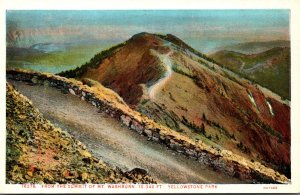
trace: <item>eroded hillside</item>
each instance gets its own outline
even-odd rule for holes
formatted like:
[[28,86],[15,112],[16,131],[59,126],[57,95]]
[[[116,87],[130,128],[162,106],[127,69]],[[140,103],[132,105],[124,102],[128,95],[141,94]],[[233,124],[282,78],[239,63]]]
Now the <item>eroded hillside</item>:
[[172,35],[160,36],[147,33],[142,33],[137,35],[110,51],[108,55],[102,56],[99,60],[87,67],[63,73],[61,75],[84,79],[88,78],[99,82],[118,93],[131,107],[153,119],[157,122],[171,128],[195,141],[200,140],[209,145],[222,149],[226,149],[245,157],[249,160],[253,161],[257,160],[282,172],[289,176],[290,172],[290,106],[277,95],[245,79],[241,78],[232,72],[216,64],[204,55],[194,50]]

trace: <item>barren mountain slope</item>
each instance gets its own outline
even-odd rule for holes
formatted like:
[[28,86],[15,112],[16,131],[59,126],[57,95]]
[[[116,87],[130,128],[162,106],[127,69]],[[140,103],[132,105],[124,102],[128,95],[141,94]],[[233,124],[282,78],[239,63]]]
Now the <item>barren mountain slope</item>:
[[281,100],[279,96],[259,86],[254,84],[215,64],[205,56],[184,44],[177,38],[171,35],[164,36],[142,33],[134,36],[126,42],[110,51],[109,54],[87,67],[63,73],[64,76],[77,77],[81,79],[88,78],[100,82],[120,94],[126,102],[139,111],[160,123],[168,126],[195,140],[199,139],[216,147],[225,148],[250,159],[256,159],[276,168],[289,176],[290,154],[290,106]]

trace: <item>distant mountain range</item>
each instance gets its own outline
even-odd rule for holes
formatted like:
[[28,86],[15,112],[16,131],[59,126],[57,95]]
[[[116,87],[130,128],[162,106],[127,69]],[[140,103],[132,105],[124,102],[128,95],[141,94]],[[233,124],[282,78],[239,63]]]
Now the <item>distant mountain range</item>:
[[11,47],[7,47],[6,50],[6,56],[8,60],[13,59],[17,57],[22,57],[42,54],[43,52],[33,48],[25,48]]
[[37,43],[39,44],[35,44],[27,48],[23,47],[8,47],[6,48],[7,54],[7,58],[9,59],[13,59],[17,57],[21,57],[33,55],[37,55],[39,54],[57,52],[63,51],[69,46],[65,44],[47,43]]
[[222,47],[216,48],[215,51],[225,50],[239,52],[239,53],[248,54],[254,54],[263,52],[271,49],[277,47],[290,47],[290,41],[286,40],[276,40],[272,41],[264,41],[248,42],[230,45]]
[[[227,68],[261,85],[266,87],[276,93],[280,95],[282,98],[291,100],[290,99],[290,46],[279,47],[277,46],[262,52],[254,54],[246,54],[230,50],[221,50],[217,52],[210,55],[210,57]],[[246,44],[240,47],[242,48],[248,45],[251,49],[251,45],[258,50],[258,46],[253,43],[252,44]],[[276,43],[282,43],[283,46],[286,42],[279,41],[281,42],[272,42],[268,47],[270,47]],[[267,48],[267,43],[266,42],[262,48]]]
[[[252,160],[257,160],[280,171],[290,177],[290,107],[288,102],[282,100],[280,96],[236,74],[219,64],[209,57],[197,51],[173,35],[160,35],[145,33],[141,33],[134,36],[127,41],[97,54],[88,62],[82,66],[72,70],[60,73],[61,76],[72,77],[81,80],[87,79],[99,82],[105,86],[112,89],[120,95],[131,107],[153,119],[160,124],[165,125],[187,136],[196,141],[204,142],[220,149],[226,149]],[[263,59],[271,67],[288,58],[288,48],[276,48],[248,59],[256,62],[255,64],[245,64],[243,68],[236,62],[236,69],[255,73],[261,66],[254,60]],[[247,55],[230,52],[225,52],[241,57],[247,59]],[[282,57],[268,59],[273,56],[279,53]]]

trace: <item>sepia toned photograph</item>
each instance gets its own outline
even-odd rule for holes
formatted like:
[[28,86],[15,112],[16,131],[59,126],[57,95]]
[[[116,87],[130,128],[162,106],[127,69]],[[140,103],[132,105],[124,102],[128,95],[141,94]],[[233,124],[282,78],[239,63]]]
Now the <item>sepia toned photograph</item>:
[[3,185],[36,192],[69,192],[60,190],[76,190],[81,193],[90,192],[102,193],[107,192],[204,192],[217,193],[242,185],[260,186],[261,192],[273,192],[300,183],[293,178],[291,106],[292,101],[292,67],[291,10],[286,8],[276,9],[200,9],[90,9],[5,9],[5,16],[5,67],[5,112],[5,135],[3,139],[5,146],[3,162],[5,169]]

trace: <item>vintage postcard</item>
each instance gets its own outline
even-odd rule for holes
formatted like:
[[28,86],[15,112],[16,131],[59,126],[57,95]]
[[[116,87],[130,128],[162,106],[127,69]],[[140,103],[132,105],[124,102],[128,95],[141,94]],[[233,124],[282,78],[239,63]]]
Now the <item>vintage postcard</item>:
[[270,1],[262,3],[257,7],[256,0],[245,6],[242,1],[222,1],[221,5],[214,2],[203,5],[204,1],[191,1],[191,5],[180,1],[158,4],[145,1],[126,3],[119,1],[102,4],[95,1],[88,5],[78,1],[71,5],[66,0],[59,4],[48,1],[44,4],[15,3],[2,3],[2,35],[6,39],[1,43],[2,49],[1,82],[3,89],[1,104],[2,134],[0,188],[3,193],[189,193],[255,192],[266,193],[299,192],[299,159],[298,153],[299,128],[299,93],[296,93],[299,82],[299,61],[298,57],[299,41],[299,2],[293,1]]

